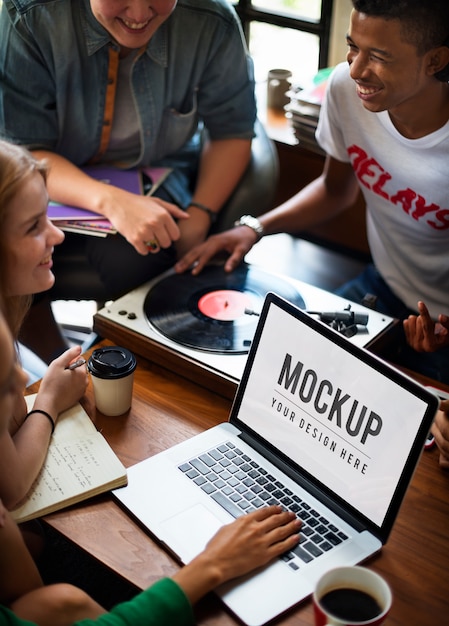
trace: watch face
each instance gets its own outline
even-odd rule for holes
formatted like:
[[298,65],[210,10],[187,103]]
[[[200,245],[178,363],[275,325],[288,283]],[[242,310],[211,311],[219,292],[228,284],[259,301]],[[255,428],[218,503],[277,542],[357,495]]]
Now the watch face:
[[262,229],[259,221],[257,218],[248,215],[249,216],[243,216],[241,222],[244,225],[246,225],[256,230]]
[[258,219],[250,215],[242,215],[240,219],[235,222],[234,226],[243,226],[241,225],[247,226],[253,230],[260,238],[263,236],[263,227],[260,223]]

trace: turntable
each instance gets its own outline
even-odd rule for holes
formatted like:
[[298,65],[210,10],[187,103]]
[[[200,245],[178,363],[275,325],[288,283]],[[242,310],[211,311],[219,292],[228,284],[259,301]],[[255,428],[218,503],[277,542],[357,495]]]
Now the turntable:
[[[102,308],[94,317],[94,330],[103,336],[225,397],[232,399],[241,377],[266,293],[272,291],[301,308],[342,330],[351,342],[379,353],[395,323],[394,319],[341,298],[333,294],[294,279],[269,272],[254,265],[244,263],[231,273],[225,273],[221,265],[209,265],[196,277],[188,273],[180,275],[170,270]],[[353,320],[349,326],[347,319]]]

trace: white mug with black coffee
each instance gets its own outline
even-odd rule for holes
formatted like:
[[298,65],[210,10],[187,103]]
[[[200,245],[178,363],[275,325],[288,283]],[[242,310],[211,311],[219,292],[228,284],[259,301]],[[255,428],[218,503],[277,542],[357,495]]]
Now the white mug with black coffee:
[[392,601],[391,589],[383,578],[369,569],[359,566],[349,566],[347,567],[339,567],[329,571],[321,577],[316,586],[313,596],[315,619],[315,626],[378,626],[384,622],[391,607]]

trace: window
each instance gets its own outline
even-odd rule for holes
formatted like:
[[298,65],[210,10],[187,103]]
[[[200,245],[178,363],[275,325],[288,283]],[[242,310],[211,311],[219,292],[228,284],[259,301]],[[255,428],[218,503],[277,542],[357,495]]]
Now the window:
[[250,53],[254,60],[256,83],[265,81],[269,70],[276,68],[289,69],[292,73],[294,83],[305,84],[314,76],[319,69],[329,65],[329,47],[332,11],[334,0],[233,0],[232,2],[241,20]]

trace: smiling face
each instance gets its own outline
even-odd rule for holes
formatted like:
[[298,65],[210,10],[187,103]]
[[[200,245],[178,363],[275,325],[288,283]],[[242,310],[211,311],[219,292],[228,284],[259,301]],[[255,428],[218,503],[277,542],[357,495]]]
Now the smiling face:
[[146,45],[162,23],[166,21],[177,5],[177,0],[91,0],[91,9],[96,19],[111,35],[124,50],[137,49]]
[[424,103],[429,85],[435,82],[431,68],[430,59],[432,51],[420,56],[415,45],[406,42],[401,35],[401,24],[399,20],[369,16],[354,10],[351,15],[350,26],[347,38],[348,48],[347,59],[350,66],[350,74],[356,84],[357,94],[365,108],[373,112],[414,109],[420,102]]
[[17,192],[7,204],[2,230],[2,237],[4,244],[4,252],[6,284],[6,296],[16,296],[29,295],[46,291],[54,285],[55,278],[51,270],[53,264],[52,255],[54,246],[62,242],[64,238],[64,234],[50,222],[47,216],[47,208],[48,196],[44,180],[41,174],[35,171],[23,178]]

